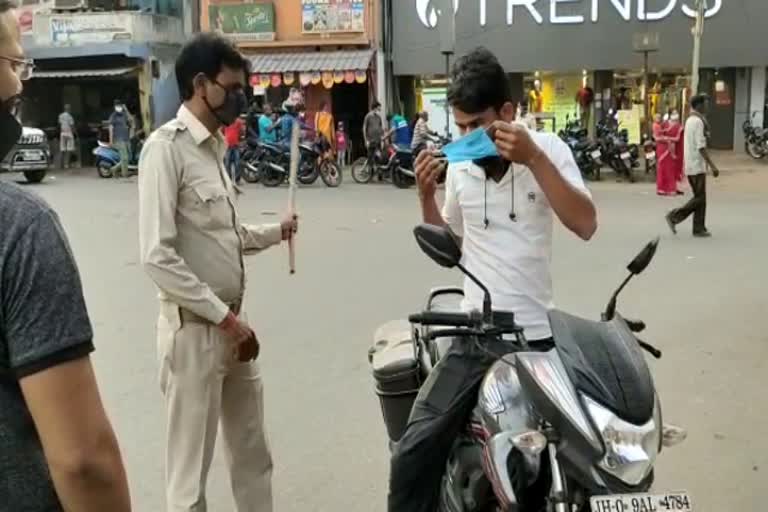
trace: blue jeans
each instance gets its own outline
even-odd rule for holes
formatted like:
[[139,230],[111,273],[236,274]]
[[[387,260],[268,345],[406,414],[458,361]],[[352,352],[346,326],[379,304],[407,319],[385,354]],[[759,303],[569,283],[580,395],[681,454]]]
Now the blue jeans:
[[240,151],[238,146],[233,148],[228,148],[225,157],[225,167],[233,183],[237,183],[241,179],[240,172]]

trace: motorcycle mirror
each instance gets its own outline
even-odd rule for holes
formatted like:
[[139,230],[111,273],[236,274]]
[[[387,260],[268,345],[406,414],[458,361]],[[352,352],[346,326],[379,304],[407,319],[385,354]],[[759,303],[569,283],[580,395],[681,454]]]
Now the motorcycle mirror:
[[659,242],[659,237],[657,237],[648,243],[627,266],[627,270],[634,275],[639,275],[646,269],[653,259],[657,250]]
[[423,252],[439,265],[446,268],[454,268],[459,264],[462,254],[459,246],[452,233],[446,228],[426,224],[422,224],[414,228],[414,235],[419,246]]

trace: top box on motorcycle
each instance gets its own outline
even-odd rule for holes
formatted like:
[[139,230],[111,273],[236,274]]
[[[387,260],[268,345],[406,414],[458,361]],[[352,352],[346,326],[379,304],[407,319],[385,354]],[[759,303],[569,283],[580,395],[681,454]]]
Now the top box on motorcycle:
[[369,351],[369,360],[375,381],[376,392],[379,397],[383,416],[389,437],[393,441],[398,441],[404,432],[415,399],[421,384],[421,379],[416,347],[413,341],[411,326],[407,321],[394,321],[381,326],[374,335],[374,344]]

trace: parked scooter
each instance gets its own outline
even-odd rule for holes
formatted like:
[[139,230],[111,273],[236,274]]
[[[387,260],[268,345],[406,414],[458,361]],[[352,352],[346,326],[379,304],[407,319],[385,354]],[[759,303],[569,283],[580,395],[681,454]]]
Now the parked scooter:
[[686,492],[649,491],[654,479],[654,466],[660,449],[683,442],[687,433],[681,428],[662,426],[661,404],[641,348],[660,358],[662,353],[634,336],[645,329],[644,322],[625,319],[617,313],[617,297],[632,277],[645,271],[657,251],[658,239],[651,242],[627,266],[630,274],[612,296],[599,322],[584,319],[554,309],[549,316],[556,348],[546,352],[532,351],[513,312],[494,312],[489,291],[460,264],[462,252],[453,235],[446,228],[424,225],[415,228],[416,240],[423,251],[440,266],[459,269],[485,291],[483,310],[460,314],[458,305],[462,290],[444,289],[431,292],[424,312],[410,316],[404,331],[395,325],[379,330],[369,356],[390,441],[397,442],[404,431],[415,396],[422,382],[452,343],[472,343],[490,354],[497,354],[503,346],[509,347],[489,369],[478,391],[477,405],[451,449],[439,492],[439,512],[489,512],[493,511],[562,512],[582,511],[605,512],[643,510],[692,512],[691,499]]
[[745,140],[745,150],[752,158],[757,160],[765,158],[768,154],[768,130],[754,126],[753,121],[758,112],[754,112],[751,118],[745,121],[742,126]]
[[[93,149],[92,153],[95,158],[95,165],[98,173],[101,178],[112,178],[113,174],[112,170],[121,160],[119,151],[110,145],[97,139],[97,147]],[[129,145],[129,158],[128,169],[129,173],[138,173],[138,160],[146,138],[145,134],[143,130],[139,130],[131,139]]]

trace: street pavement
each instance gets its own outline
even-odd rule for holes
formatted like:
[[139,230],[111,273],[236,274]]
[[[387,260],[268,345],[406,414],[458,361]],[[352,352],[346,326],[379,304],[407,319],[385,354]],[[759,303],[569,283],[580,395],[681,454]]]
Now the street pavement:
[[[607,181],[591,185],[599,211],[599,232],[586,244],[557,228],[553,262],[557,304],[565,310],[597,319],[615,286],[624,278],[624,266],[647,241],[661,234],[661,244],[653,265],[627,288],[620,300],[620,312],[646,320],[649,329],[642,337],[663,350],[664,359],[651,362],[667,421],[689,428],[689,438],[682,446],[663,452],[658,463],[656,490],[690,490],[698,511],[762,510],[763,500],[757,497],[768,472],[768,442],[765,437],[768,415],[764,397],[768,356],[768,335],[760,323],[768,312],[765,289],[768,246],[768,165],[746,164],[710,183],[709,227],[715,236],[708,240],[693,239],[686,224],[675,238],[668,231],[662,215],[683,199],[656,197],[652,184],[620,184]],[[438,268],[420,253],[410,233],[419,218],[415,193],[384,185],[357,186],[348,177],[340,189],[326,189],[322,184],[300,189],[297,200],[302,217],[297,246],[297,274],[289,277],[284,246],[250,259],[247,310],[262,343],[261,362],[266,385],[266,408],[275,461],[275,499],[277,512],[385,511],[388,463],[386,438],[366,356],[376,326],[419,309],[430,286],[460,283],[459,274]],[[42,184],[28,188],[48,199],[61,216],[77,258],[96,335],[95,364],[103,396],[122,446],[137,512],[163,511],[163,477],[164,415],[157,383],[154,332],[156,305],[154,289],[137,263],[137,184],[99,179],[92,169],[53,175]],[[247,185],[240,207],[244,221],[271,223],[286,204],[287,190]],[[209,510],[233,510],[223,459],[217,454],[209,484]]]

